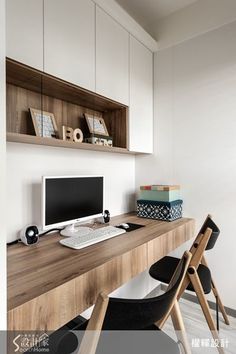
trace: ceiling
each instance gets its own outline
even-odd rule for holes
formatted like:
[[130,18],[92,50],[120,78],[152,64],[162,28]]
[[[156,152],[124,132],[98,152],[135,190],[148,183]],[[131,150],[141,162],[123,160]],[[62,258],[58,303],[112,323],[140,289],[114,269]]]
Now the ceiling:
[[120,4],[141,26],[153,36],[155,35],[155,30],[157,25],[157,21],[187,6],[188,6],[197,1],[198,0],[116,0],[116,2]]

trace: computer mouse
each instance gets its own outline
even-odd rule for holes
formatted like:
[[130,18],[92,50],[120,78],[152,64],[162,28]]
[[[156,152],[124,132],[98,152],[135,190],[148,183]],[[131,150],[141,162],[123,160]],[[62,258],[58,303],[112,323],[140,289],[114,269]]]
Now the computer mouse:
[[128,229],[129,227],[130,226],[126,223],[123,223],[119,225],[125,229]]

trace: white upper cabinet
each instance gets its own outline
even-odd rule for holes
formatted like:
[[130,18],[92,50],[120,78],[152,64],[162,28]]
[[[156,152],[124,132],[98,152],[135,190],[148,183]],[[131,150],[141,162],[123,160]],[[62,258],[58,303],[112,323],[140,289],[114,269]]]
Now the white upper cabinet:
[[55,76],[90,90],[95,91],[95,4],[89,0],[45,0],[45,5],[44,9],[45,17],[45,33],[44,37],[45,41],[45,71]]
[[98,7],[96,9],[96,92],[102,95],[124,104],[129,105],[129,33],[121,27],[115,20]]
[[130,111],[129,122],[130,142],[129,147],[131,151],[147,153],[153,153],[153,53],[138,41],[134,37],[130,36]]
[[6,0],[6,55],[11,58],[35,68],[43,71],[43,0]]

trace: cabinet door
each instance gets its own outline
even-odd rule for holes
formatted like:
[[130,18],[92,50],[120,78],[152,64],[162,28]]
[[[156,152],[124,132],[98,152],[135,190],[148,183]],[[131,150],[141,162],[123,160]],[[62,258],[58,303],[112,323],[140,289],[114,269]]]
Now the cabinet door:
[[121,27],[117,22],[97,6],[96,13],[96,92],[102,95],[127,105],[129,104],[129,33]]
[[130,113],[129,122],[130,126],[129,130],[130,134],[130,143],[129,147],[131,151],[149,153],[153,153],[153,54],[144,46],[130,35]]
[[45,71],[55,76],[90,90],[95,90],[95,4],[89,0],[45,0]]
[[6,0],[6,54],[8,57],[38,69],[43,70],[43,0]]

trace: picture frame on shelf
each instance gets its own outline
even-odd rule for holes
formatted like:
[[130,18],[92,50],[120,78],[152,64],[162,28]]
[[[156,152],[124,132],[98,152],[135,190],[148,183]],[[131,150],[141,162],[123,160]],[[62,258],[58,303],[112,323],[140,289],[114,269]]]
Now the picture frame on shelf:
[[34,127],[36,135],[36,136],[50,138],[58,138],[58,130],[55,118],[53,113],[48,112],[32,108],[29,108]]
[[104,136],[109,136],[109,135],[104,119],[101,117],[96,116],[89,114],[86,113],[85,115],[84,113],[90,134],[96,134]]

